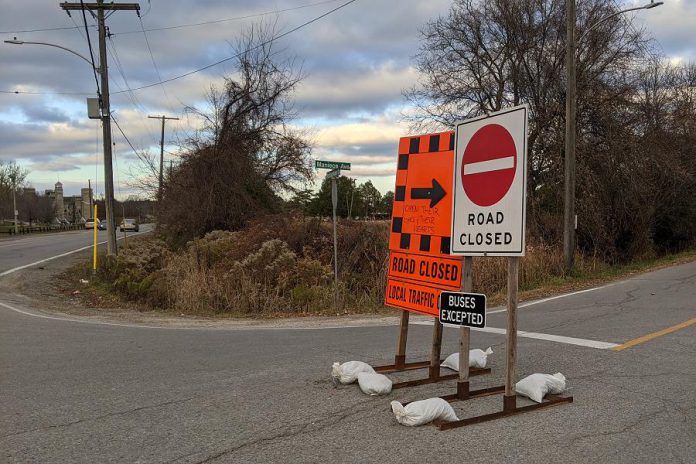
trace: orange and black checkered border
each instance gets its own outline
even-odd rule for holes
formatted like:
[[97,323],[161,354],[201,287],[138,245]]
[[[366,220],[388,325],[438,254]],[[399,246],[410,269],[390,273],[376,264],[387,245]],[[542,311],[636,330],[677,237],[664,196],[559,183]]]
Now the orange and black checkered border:
[[454,151],[454,130],[440,133],[400,138],[397,166],[396,182],[392,215],[390,245],[390,250],[433,256],[455,258],[450,255],[451,236],[426,235],[407,233],[402,233],[404,202],[406,198],[406,173],[408,169],[410,155],[424,155],[446,151]]

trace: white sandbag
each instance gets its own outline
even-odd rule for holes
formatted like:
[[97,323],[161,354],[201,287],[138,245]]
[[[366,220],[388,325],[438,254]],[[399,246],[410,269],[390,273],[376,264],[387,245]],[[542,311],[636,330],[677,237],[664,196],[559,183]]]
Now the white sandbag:
[[391,392],[392,388],[392,381],[385,375],[377,373],[360,372],[357,377],[360,388],[363,393],[374,396],[385,395]]
[[374,369],[369,364],[359,361],[351,361],[341,364],[337,362],[332,364],[332,378],[342,384],[349,384],[356,381],[359,373],[363,372],[374,373]]
[[[494,353],[490,346],[486,351],[479,349],[474,349],[469,351],[469,367],[485,368],[487,364],[487,357]],[[441,366],[451,369],[455,371],[459,371],[459,353],[453,353],[445,359]]]
[[403,406],[399,401],[391,401],[392,410],[395,415],[396,419],[400,424],[408,426],[417,426],[429,423],[437,419],[449,422],[458,420],[457,416],[452,407],[448,402],[441,398],[431,398],[426,400],[416,401]]
[[525,396],[538,403],[542,402],[544,397],[547,393],[556,394],[562,393],[566,388],[566,379],[560,372],[552,375],[547,374],[535,373],[517,382],[515,386],[515,391],[519,394]]

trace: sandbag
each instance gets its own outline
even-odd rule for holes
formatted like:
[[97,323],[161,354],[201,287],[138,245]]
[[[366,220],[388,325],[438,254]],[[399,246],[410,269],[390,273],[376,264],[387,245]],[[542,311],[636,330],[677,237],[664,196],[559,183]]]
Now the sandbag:
[[426,400],[416,401],[403,406],[399,401],[392,401],[391,406],[396,419],[400,424],[408,426],[417,426],[429,423],[437,419],[449,422],[458,420],[457,416],[452,407],[448,402],[441,398],[431,398]]
[[[485,368],[487,364],[487,357],[494,353],[490,346],[486,351],[479,349],[474,349],[469,351],[469,367],[481,368]],[[459,353],[453,353],[445,359],[441,366],[451,369],[455,371],[459,371]]]
[[377,373],[360,372],[357,377],[359,386],[363,393],[373,396],[385,395],[391,392],[392,388],[392,381],[385,375]]
[[566,379],[560,372],[552,375],[547,374],[535,373],[517,382],[515,386],[515,391],[519,394],[525,396],[538,403],[542,402],[545,395],[549,393],[554,394],[559,394],[566,390]]
[[354,382],[357,380],[358,374],[362,372],[375,373],[374,369],[369,364],[359,361],[351,361],[341,364],[337,362],[332,364],[332,377],[335,382],[337,381],[343,384],[349,384]]

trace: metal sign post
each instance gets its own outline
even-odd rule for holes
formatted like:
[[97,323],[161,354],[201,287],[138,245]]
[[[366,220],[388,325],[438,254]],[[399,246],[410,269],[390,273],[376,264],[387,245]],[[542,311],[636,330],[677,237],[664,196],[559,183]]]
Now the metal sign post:
[[[338,312],[339,295],[338,284],[338,272],[337,249],[337,231],[336,220],[337,198],[337,187],[336,176],[332,176],[331,179],[332,214],[333,218],[333,232],[334,254],[334,292],[335,308]],[[330,175],[334,171],[330,171]],[[337,169],[336,171],[341,172]]]
[[332,169],[326,175],[326,179],[331,179],[331,185],[332,210],[333,228],[334,260],[334,300],[335,310],[338,311],[339,307],[338,265],[337,256],[338,258],[337,247],[337,221],[336,217],[337,201],[337,184],[336,180],[340,175],[341,169],[350,170],[350,163],[324,161],[316,160],[315,163],[315,168],[320,169]]

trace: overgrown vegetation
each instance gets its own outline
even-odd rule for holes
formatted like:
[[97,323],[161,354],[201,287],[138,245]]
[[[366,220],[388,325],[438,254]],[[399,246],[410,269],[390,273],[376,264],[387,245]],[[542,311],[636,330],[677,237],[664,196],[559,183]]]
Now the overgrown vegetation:
[[[138,237],[122,248],[118,257],[105,259],[96,280],[85,270],[92,288],[112,291],[125,300],[141,303],[151,308],[183,314],[258,317],[277,317],[313,314],[329,315],[338,313],[375,313],[383,310],[388,255],[387,246],[389,226],[387,221],[341,221],[339,225],[339,297],[337,310],[334,299],[331,222],[297,216],[274,215],[252,221],[248,228],[234,232],[216,231],[189,242],[176,252],[171,251],[161,238],[150,236]],[[578,256],[575,271],[569,275],[564,273],[561,248],[545,245],[535,245],[528,248],[527,256],[521,260],[520,289],[523,297],[536,298],[553,292],[581,288],[665,264],[695,259],[693,252],[659,259],[638,260],[626,265],[609,265],[599,258]],[[491,305],[503,304],[507,283],[507,262],[505,258],[474,258],[474,290],[487,294]],[[75,283],[83,276],[70,272]]]
[[[335,312],[333,275],[332,228],[327,221],[286,215],[270,215],[252,222],[241,231],[214,231],[190,242],[173,253],[161,238],[150,237],[132,241],[130,245],[122,249],[117,258],[108,258],[100,269],[99,278],[111,284],[124,298],[144,302],[152,307],[175,310],[180,313],[225,313],[239,315],[325,313]],[[338,310],[355,312],[374,311],[382,307],[386,275],[388,223],[374,221],[353,221],[339,223],[339,279]]]
[[[449,14],[426,24],[416,64],[421,74],[421,85],[406,93],[416,110],[408,112],[418,132],[452,127],[454,121],[524,103],[530,105],[527,257],[522,260],[520,288],[524,291],[550,285],[571,285],[578,280],[606,274],[610,266],[624,265],[691,248],[696,242],[696,120],[696,65],[672,65],[651,51],[649,39],[624,16],[613,16],[618,6],[611,0],[578,1],[578,86],[577,195],[579,253],[574,274],[564,273],[561,246],[565,88],[565,0],[455,0]],[[208,108],[190,110],[202,120],[201,130],[189,139],[178,165],[167,173],[157,212],[159,238],[151,238],[123,250],[118,259],[109,260],[101,276],[126,297],[180,312],[257,315],[314,313],[375,311],[382,308],[387,268],[389,222],[346,220],[339,222],[339,297],[334,301],[331,224],[323,219],[331,213],[330,184],[325,181],[316,193],[305,188],[312,176],[309,140],[289,124],[293,117],[291,94],[302,76],[292,60],[279,62],[273,47],[273,28],[253,28],[238,45],[236,73],[226,79],[223,89],[211,89]],[[381,195],[369,181],[359,185],[345,177],[338,178],[338,215],[345,218],[377,218],[390,213],[393,194]],[[506,289],[507,268],[504,258],[475,259],[474,288],[493,297]]]
[[[188,139],[177,166],[169,172],[159,199],[157,218],[160,229],[170,243],[178,246],[214,230],[239,230],[256,216],[279,211],[282,203],[280,195],[297,191],[297,185],[310,179],[313,175],[310,144],[301,132],[291,127],[290,123],[295,116],[290,96],[303,76],[297,69],[292,59],[281,60],[277,51],[273,49],[274,27],[261,25],[250,28],[236,46],[236,71],[232,77],[226,77],[222,89],[210,88],[208,108],[189,108],[189,113],[200,120],[200,129]],[[145,159],[145,165],[157,172],[155,163]]]

